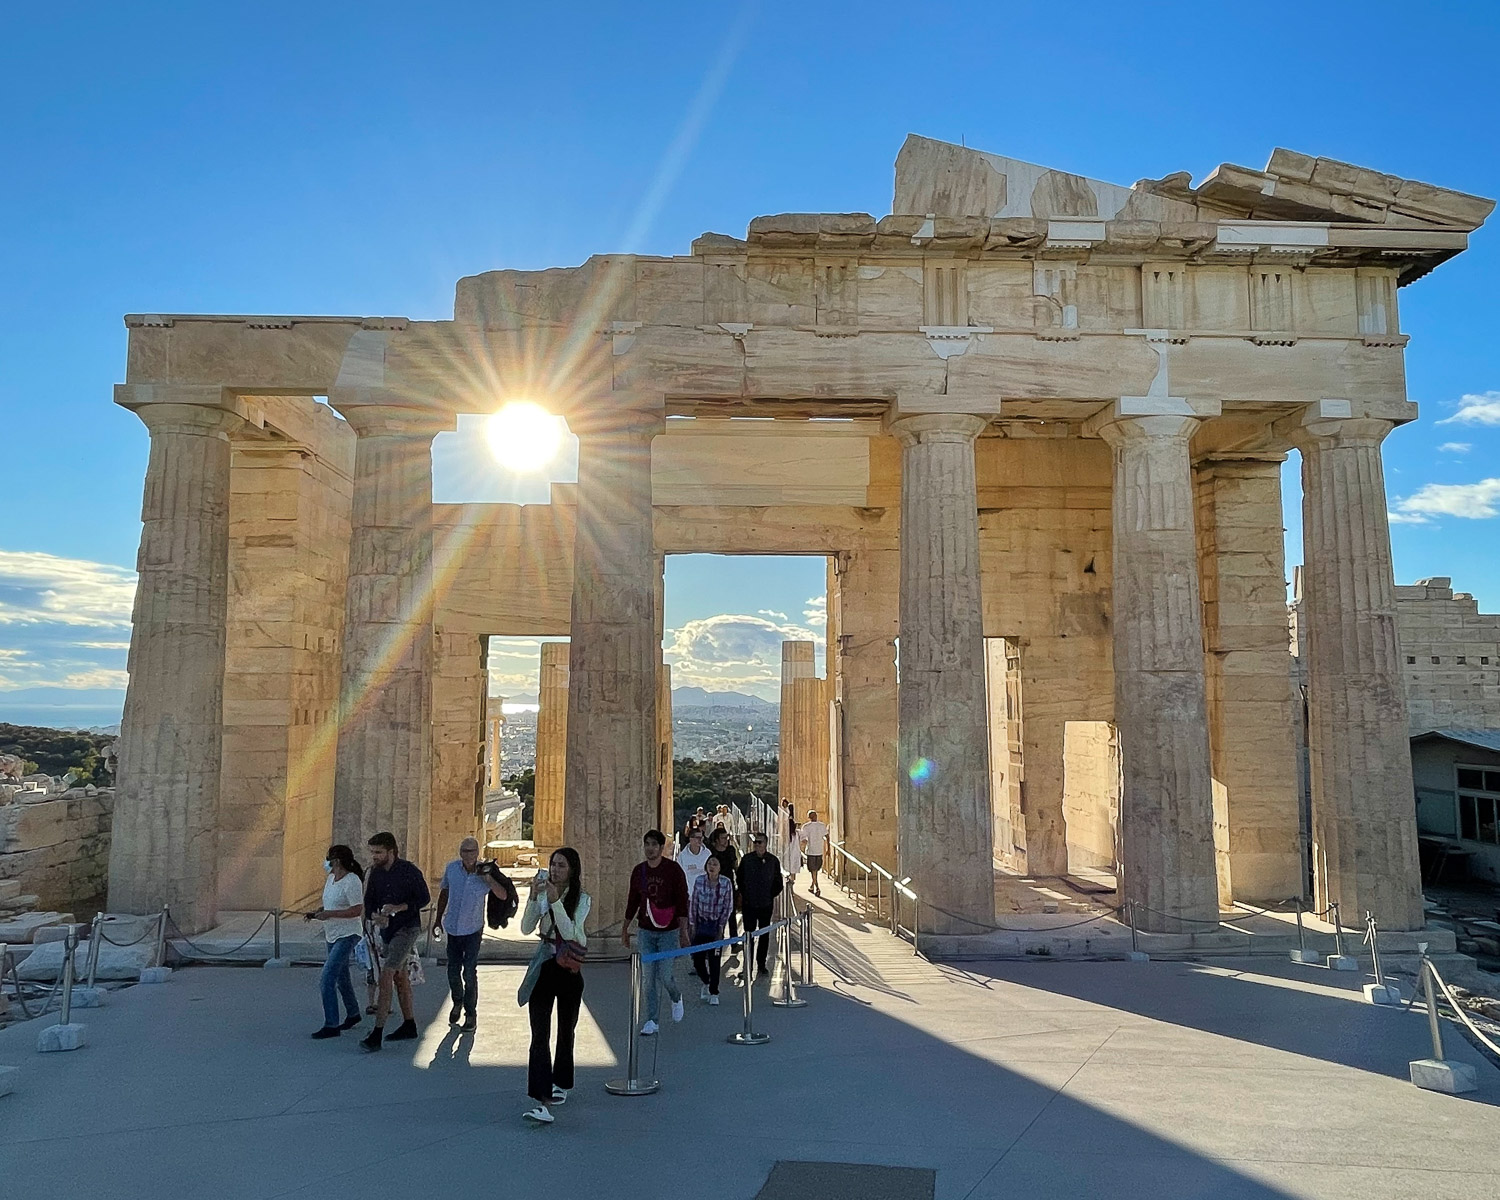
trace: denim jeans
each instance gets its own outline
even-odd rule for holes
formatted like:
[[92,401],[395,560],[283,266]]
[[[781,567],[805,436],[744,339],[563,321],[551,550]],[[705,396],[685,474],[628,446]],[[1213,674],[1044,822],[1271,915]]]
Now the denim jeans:
[[[658,981],[663,985],[674,1004],[683,998],[675,980],[676,957],[643,963],[643,986],[646,998],[646,1020],[657,1021],[659,1012]],[[638,930],[638,949],[642,955],[679,949],[681,945],[680,936],[677,930],[658,931],[642,928]]]
[[328,945],[327,955],[320,977],[320,987],[324,1013],[324,1028],[340,1026],[339,999],[341,996],[346,1014],[350,1019],[359,1016],[361,1012],[349,970],[350,960],[355,946],[360,939],[360,935],[350,934]]
[[470,1018],[475,1017],[477,1005],[477,961],[483,935],[482,930],[466,935],[447,935],[447,977],[453,1005],[461,1006],[466,1016]]

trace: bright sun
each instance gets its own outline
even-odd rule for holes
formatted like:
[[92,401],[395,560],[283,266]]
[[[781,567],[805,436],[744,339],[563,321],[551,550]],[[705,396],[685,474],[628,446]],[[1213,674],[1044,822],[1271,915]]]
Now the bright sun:
[[486,437],[492,454],[502,466],[517,472],[533,472],[541,470],[551,463],[561,447],[564,435],[563,421],[531,401],[513,401],[505,404],[487,420],[485,427]]

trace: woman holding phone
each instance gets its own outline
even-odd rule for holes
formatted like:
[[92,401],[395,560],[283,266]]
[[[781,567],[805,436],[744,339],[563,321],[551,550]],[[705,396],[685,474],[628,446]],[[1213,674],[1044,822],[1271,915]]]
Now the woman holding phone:
[[[574,1040],[584,987],[581,966],[586,947],[585,923],[592,903],[588,894],[582,891],[580,857],[572,847],[562,847],[552,854],[548,867],[533,878],[521,924],[523,934],[536,933],[541,940],[522,985],[519,1000],[528,1007],[531,1032],[528,1074],[528,1095],[537,1105],[523,1114],[525,1119],[544,1124],[554,1122],[551,1106],[564,1104],[574,1083]],[[555,1056],[551,1050],[550,1039],[554,1003],[557,1011],[557,1042]]]

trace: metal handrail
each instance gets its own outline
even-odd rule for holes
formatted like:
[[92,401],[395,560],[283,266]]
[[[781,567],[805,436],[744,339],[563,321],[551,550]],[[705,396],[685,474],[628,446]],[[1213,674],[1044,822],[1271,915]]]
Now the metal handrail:
[[[840,872],[835,881],[853,896],[853,889],[846,881],[845,870],[851,862],[864,874],[864,902],[873,908],[876,917],[888,925],[893,936],[911,940],[915,953],[920,953],[918,928],[921,900],[904,880],[898,880],[893,873],[874,860],[867,864],[848,852],[842,844],[829,838],[830,849],[840,858]],[[902,920],[902,900],[910,903],[911,909],[909,925]],[[869,886],[872,877],[875,883],[875,892],[872,905]]]

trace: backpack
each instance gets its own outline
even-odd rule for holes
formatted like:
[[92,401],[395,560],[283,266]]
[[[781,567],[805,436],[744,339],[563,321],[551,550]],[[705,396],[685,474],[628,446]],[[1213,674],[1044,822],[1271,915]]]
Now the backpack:
[[516,914],[519,908],[519,895],[513,883],[491,860],[481,864],[481,869],[486,871],[488,877],[500,883],[505,893],[503,898],[497,895],[491,890],[486,899],[486,920],[489,927],[493,929],[505,927]]

